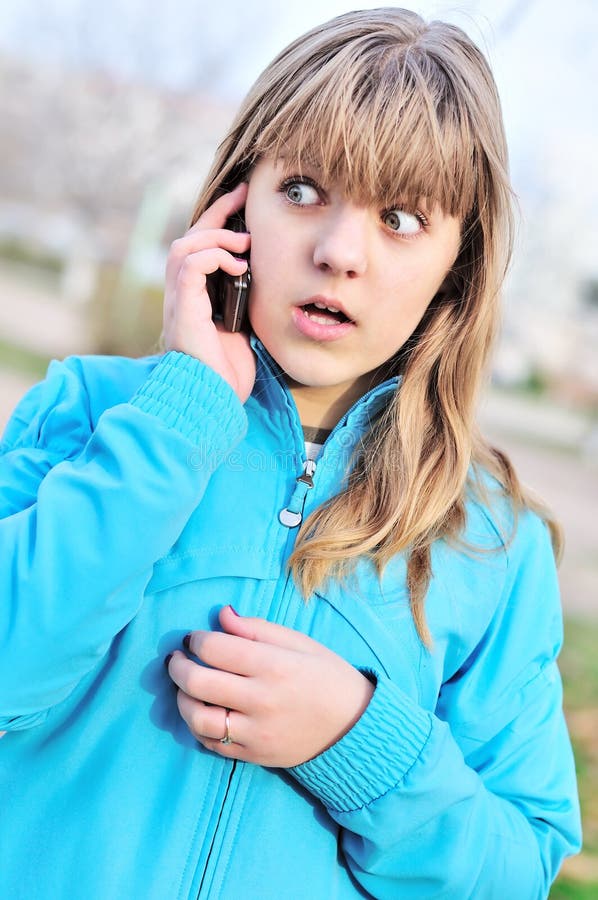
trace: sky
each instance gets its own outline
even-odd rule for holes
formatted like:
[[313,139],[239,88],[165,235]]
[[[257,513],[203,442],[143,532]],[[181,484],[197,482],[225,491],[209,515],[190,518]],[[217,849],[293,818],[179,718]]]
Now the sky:
[[[219,0],[218,5],[200,0],[104,0],[100,5],[94,0],[10,0],[0,5],[0,45],[36,57],[60,58],[84,65],[105,65],[128,74],[159,80],[174,87],[187,85],[201,69],[201,59],[210,58],[215,83],[237,95],[245,90],[276,51],[306,29],[357,6],[367,9],[382,4],[365,0],[235,0]],[[576,57],[559,60],[560,47],[570,50],[570,37],[574,38],[576,53],[584,44],[588,61],[598,36],[598,2],[592,0],[456,0],[408,0],[394,4],[418,11],[427,18],[445,18],[462,26],[484,47],[507,82],[518,83],[525,96],[531,87],[522,78],[536,67],[548,81],[576,78]],[[594,62],[594,74],[598,74],[598,62]]]
[[[357,6],[367,9],[381,4],[365,0],[227,0],[169,0],[61,0],[10,0],[0,5],[0,48],[38,60],[59,59],[76,66],[108,68],[127,77],[153,80],[178,89],[201,84],[234,100],[240,97],[274,54],[293,38],[310,27]],[[502,95],[507,127],[514,140],[531,132],[540,140],[549,133],[557,139],[568,131],[598,133],[596,114],[586,115],[590,101],[596,111],[596,87],[598,83],[598,0],[418,0],[398,4],[422,13],[426,18],[445,18],[464,27],[488,54]]]

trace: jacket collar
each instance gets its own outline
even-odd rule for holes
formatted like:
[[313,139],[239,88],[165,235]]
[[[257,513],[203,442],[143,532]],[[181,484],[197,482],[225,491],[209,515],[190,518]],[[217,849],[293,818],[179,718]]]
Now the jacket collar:
[[[361,397],[348,411],[342,419],[349,425],[358,428],[370,423],[390,401],[392,396],[400,384],[400,377],[394,376],[377,385]],[[252,333],[250,340],[250,344],[256,355],[258,362],[258,371],[257,380],[260,384],[260,393],[266,390],[273,402],[280,401],[281,391],[289,402],[293,403],[284,378],[284,372],[266,349],[260,340]]]

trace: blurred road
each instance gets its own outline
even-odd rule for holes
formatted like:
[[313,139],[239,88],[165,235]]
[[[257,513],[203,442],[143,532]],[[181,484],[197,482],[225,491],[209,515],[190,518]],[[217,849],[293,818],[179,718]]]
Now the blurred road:
[[489,403],[489,413],[484,418],[484,432],[500,448],[506,450],[516,467],[521,480],[549,505],[565,530],[565,552],[559,571],[563,602],[566,613],[573,615],[588,615],[598,619],[598,460],[591,458],[589,454],[581,454],[541,444],[524,431],[504,433],[492,420]]

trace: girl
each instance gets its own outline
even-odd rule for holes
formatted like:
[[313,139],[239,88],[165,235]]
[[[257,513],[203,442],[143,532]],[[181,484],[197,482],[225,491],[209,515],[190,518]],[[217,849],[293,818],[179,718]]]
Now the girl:
[[[4,807],[0,859],[4,893],[12,898],[350,898],[544,898],[564,856],[580,847],[573,759],[561,711],[561,688],[555,660],[561,641],[561,618],[548,518],[524,493],[506,457],[486,444],[474,427],[474,407],[498,316],[497,299],[510,248],[511,198],[499,104],[487,63],[462,30],[391,8],[348,13],[306,34],[276,57],[252,89],[217,154],[186,235],[172,244],[166,271],[164,354],[147,359],[73,358],[51,366],[47,379],[22,400],[5,433],[2,462],[2,560],[0,774]],[[207,279],[245,274],[250,253],[249,331],[229,334],[212,316]],[[247,231],[231,231],[226,220],[243,210]]]

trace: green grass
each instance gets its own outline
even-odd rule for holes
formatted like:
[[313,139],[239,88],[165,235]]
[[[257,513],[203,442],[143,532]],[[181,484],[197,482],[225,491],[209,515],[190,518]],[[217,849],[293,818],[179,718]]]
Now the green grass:
[[566,708],[572,710],[589,708],[598,708],[598,622],[584,619],[568,619],[565,624],[565,643],[560,659],[560,665],[563,678]]
[[565,643],[560,659],[564,688],[564,705],[575,753],[584,833],[584,847],[581,856],[566,864],[564,873],[556,882],[550,894],[551,900],[596,900],[598,894],[598,621],[586,619],[568,619],[565,624]]
[[557,880],[550,893],[550,900],[595,900],[598,896],[598,882],[584,883],[566,878]]
[[40,378],[45,376],[50,357],[17,346],[0,338],[0,365],[5,368],[10,369]]
[[54,276],[58,275],[62,272],[64,265],[64,260],[59,256],[29,242],[23,242],[18,239],[0,240],[0,259],[4,264],[25,266],[30,274],[37,271],[48,273]]

